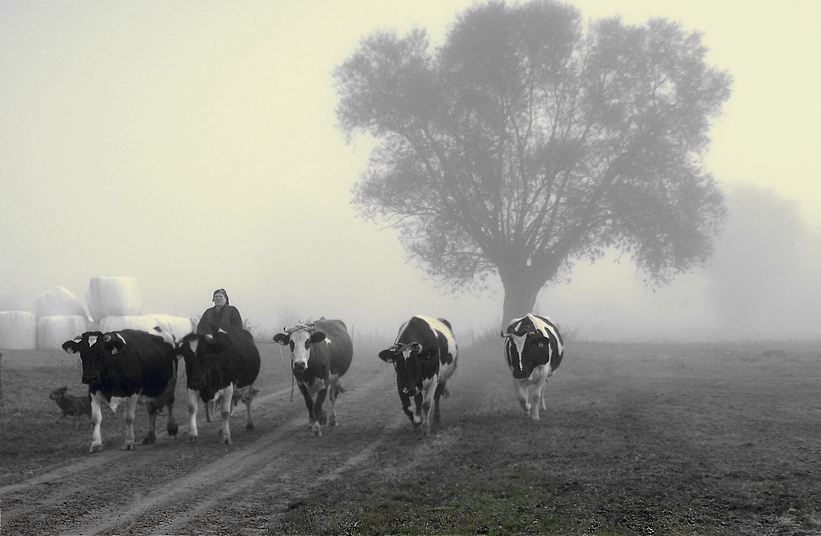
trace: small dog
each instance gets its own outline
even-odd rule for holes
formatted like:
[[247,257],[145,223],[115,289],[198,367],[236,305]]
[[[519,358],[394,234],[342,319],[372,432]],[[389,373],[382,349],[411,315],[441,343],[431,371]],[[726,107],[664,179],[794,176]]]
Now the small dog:
[[89,395],[82,396],[66,395],[67,387],[62,387],[54,390],[49,396],[49,399],[54,400],[62,412],[58,422],[67,416],[72,416],[72,426],[76,428],[77,418],[87,415],[91,418],[91,404]]

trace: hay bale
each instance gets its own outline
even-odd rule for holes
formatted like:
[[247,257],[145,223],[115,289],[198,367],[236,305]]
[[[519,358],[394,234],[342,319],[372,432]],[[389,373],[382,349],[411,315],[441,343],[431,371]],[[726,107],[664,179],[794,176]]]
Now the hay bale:
[[106,332],[117,331],[125,329],[133,329],[151,332],[157,324],[156,320],[150,317],[141,315],[127,315],[123,316],[108,316],[100,320],[99,325],[100,332]]
[[58,315],[44,316],[38,319],[36,340],[38,349],[61,349],[61,345],[66,341],[72,339],[88,330],[88,320],[84,313],[83,315]]
[[35,300],[35,314],[38,319],[50,316],[87,316],[84,307],[78,298],[70,291],[62,287],[56,287],[38,296]]
[[165,314],[150,314],[145,316],[149,317],[155,320],[155,325],[159,327],[164,332],[170,334],[178,340],[182,339],[186,335],[193,331],[192,323],[188,318],[173,316]]
[[11,349],[36,349],[36,320],[33,314],[27,311],[7,311],[5,312],[0,312],[0,348]]
[[96,277],[91,279],[86,298],[90,314],[95,321],[99,322],[105,317],[128,316],[137,316],[142,315],[142,305],[136,279],[132,277]]

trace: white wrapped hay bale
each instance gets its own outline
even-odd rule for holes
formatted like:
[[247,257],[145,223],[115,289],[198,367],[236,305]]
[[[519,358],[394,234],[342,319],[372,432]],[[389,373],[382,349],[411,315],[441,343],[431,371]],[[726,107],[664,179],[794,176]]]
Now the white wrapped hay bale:
[[180,317],[164,314],[150,314],[145,316],[149,317],[155,320],[155,326],[158,326],[164,332],[170,334],[178,340],[182,338],[193,331],[192,323],[188,318]]
[[0,312],[0,348],[11,349],[36,349],[36,320],[33,314],[27,311],[7,311],[5,312]]
[[79,299],[70,291],[62,287],[56,287],[37,297],[35,301],[35,314],[38,319],[51,316],[86,316],[85,310]]
[[99,324],[99,328],[101,332],[119,331],[125,329],[132,329],[146,331],[152,331],[157,324],[156,320],[148,316],[138,315],[125,315],[123,316],[108,316],[100,320]]
[[43,316],[37,320],[37,348],[42,349],[61,349],[62,345],[65,341],[70,340],[88,331],[88,320],[84,313],[83,315],[59,315]]
[[96,277],[91,279],[86,298],[90,314],[95,321],[99,322],[105,317],[128,316],[137,316],[142,315],[142,305],[136,279],[132,277]]

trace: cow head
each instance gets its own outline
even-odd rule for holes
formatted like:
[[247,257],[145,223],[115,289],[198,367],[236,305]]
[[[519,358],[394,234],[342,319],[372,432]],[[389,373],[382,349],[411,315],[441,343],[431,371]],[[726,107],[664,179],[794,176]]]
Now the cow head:
[[[527,379],[537,366],[548,365],[548,375],[552,375],[553,370],[557,369],[561,359],[561,340],[555,327],[532,315],[528,315],[525,317],[513,320],[502,335],[505,340],[505,354],[507,362],[515,379]],[[555,337],[555,341],[551,342],[551,337]]]
[[107,354],[102,341],[105,334],[98,331],[86,332],[72,340],[65,341],[61,346],[63,350],[70,354],[75,354],[79,352],[83,369],[82,376],[82,383],[89,385],[99,382],[103,361]]
[[274,336],[273,340],[279,344],[285,346],[290,346],[291,352],[291,364],[293,372],[299,372],[303,371],[307,368],[310,355],[310,351],[311,345],[319,343],[326,339],[326,334],[320,331],[315,331],[315,324],[300,324],[289,328],[284,328],[283,333],[279,333]]
[[388,363],[393,363],[397,374],[397,384],[400,392],[412,397],[419,393],[422,388],[422,382],[425,376],[424,372],[438,365],[438,351],[433,348],[424,348],[418,341],[408,343],[397,343],[379,353],[379,358]]
[[188,333],[176,346],[177,355],[181,356],[185,363],[187,385],[188,389],[199,391],[206,388],[209,368],[213,367],[213,360],[220,359],[225,347],[213,334]]

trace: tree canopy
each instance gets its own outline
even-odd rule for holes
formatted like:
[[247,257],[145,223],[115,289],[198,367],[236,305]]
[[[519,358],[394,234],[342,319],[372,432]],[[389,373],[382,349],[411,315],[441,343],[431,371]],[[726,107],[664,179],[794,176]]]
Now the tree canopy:
[[458,288],[485,284],[489,275],[499,275],[505,290],[503,322],[531,311],[540,289],[568,273],[575,259],[599,259],[609,247],[630,255],[652,284],[667,284],[675,275],[707,261],[725,216],[724,197],[702,161],[709,144],[709,126],[730,94],[730,75],[705,65],[705,49],[698,33],[687,33],[677,24],[656,18],[641,26],[626,25],[617,17],[583,24],[578,9],[550,0],[512,5],[494,1],[469,8],[457,17],[442,45],[432,50],[424,29],[416,29],[404,36],[382,30],[364,38],[355,52],[334,71],[339,97],[337,118],[348,139],[362,132],[379,140],[361,180],[354,189],[354,201],[366,218],[388,222],[399,230],[402,245],[427,268],[428,273]]

